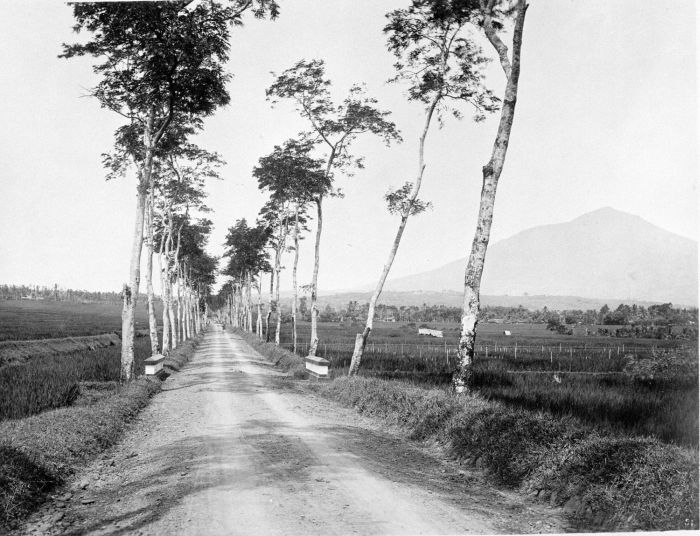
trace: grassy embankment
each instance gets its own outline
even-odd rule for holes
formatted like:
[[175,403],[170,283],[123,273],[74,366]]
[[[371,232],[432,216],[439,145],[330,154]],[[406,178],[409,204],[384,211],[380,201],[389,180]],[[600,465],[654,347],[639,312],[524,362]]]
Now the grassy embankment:
[[[311,388],[320,394],[398,427],[412,440],[430,440],[440,442],[453,457],[486,471],[496,483],[521,490],[539,501],[545,501],[554,506],[562,506],[577,530],[661,530],[698,528],[698,449],[672,445],[655,438],[631,433],[626,429],[615,430],[608,426],[593,424],[574,417],[543,411],[533,411],[476,395],[456,397],[445,388],[416,386],[404,382],[367,378],[339,377],[328,383],[312,384]],[[300,376],[301,358],[274,345],[260,342],[251,334],[241,334],[254,348],[280,366]]]
[[[90,349],[59,355],[47,355],[0,368],[0,532],[15,525],[38,505],[51,490],[60,485],[79,467],[117,441],[126,425],[160,388],[161,380],[143,378],[123,387],[118,383],[119,375],[120,346],[110,346],[103,348]],[[165,366],[177,371],[190,357],[197,341],[191,340],[182,345],[166,359]],[[150,343],[147,337],[135,339],[136,371],[143,374],[143,360],[150,352]],[[37,331],[29,324],[24,328],[29,337],[36,337]],[[111,318],[118,317],[119,307],[112,307]]]

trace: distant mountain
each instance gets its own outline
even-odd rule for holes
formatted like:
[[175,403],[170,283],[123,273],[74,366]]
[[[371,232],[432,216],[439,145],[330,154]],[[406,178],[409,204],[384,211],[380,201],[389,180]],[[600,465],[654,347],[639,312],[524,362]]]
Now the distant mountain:
[[[609,208],[604,208],[583,215],[569,222],[531,228],[490,246],[487,256],[481,294],[494,296],[505,295],[516,298],[525,294],[541,296],[574,296],[586,299],[616,299],[628,301],[669,302],[679,305],[698,305],[698,257],[697,242],[662,229],[637,216]],[[463,258],[434,270],[388,281],[385,286],[386,292],[461,292],[466,262]]]

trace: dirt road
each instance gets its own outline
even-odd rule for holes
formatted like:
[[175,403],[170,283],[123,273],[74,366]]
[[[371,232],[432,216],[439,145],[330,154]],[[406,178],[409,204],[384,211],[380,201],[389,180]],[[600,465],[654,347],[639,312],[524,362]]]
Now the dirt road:
[[485,484],[478,473],[467,472],[454,463],[441,461],[430,449],[417,447],[348,409],[288,387],[277,372],[242,340],[215,327],[206,334],[193,359],[182,371],[166,380],[163,390],[140,415],[123,441],[82,473],[29,521],[22,532],[61,534],[285,534],[428,534],[562,532],[567,529],[555,511],[525,503],[519,496],[498,491]]

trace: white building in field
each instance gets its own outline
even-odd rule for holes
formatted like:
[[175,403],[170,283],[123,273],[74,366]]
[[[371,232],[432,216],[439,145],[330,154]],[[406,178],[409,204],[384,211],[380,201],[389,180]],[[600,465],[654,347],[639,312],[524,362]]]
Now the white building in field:
[[443,338],[443,332],[440,330],[436,330],[425,328],[419,328],[418,334],[421,335],[426,335],[435,337],[439,338]]

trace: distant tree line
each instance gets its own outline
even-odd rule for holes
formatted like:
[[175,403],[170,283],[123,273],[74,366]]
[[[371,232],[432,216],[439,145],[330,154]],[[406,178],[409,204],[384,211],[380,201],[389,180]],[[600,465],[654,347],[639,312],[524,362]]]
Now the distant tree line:
[[[481,307],[479,321],[497,323],[535,323],[546,324],[552,331],[569,332],[574,325],[597,326],[616,326],[616,328],[598,328],[589,334],[625,336],[658,337],[659,333],[671,333],[666,328],[674,327],[687,328],[687,332],[697,331],[698,309],[674,307],[671,303],[647,306],[620,304],[614,311],[606,304],[599,310],[549,310],[546,306],[541,309],[531,310],[524,307],[487,306]],[[454,323],[460,322],[461,308],[442,305],[401,306],[377,304],[375,310],[375,319],[379,321]],[[319,318],[322,322],[363,321],[368,313],[369,303],[362,303],[354,300],[341,307],[336,308],[328,304],[320,311]],[[299,301],[298,313],[301,320],[310,321],[310,312],[307,307],[306,298],[302,297]],[[282,311],[283,321],[289,321],[287,311]]]
[[86,302],[121,303],[121,293],[117,292],[93,291],[59,288],[57,284],[52,287],[33,285],[10,285],[4,284],[0,286],[0,300],[19,300],[23,299],[40,300],[48,300],[70,302]]

